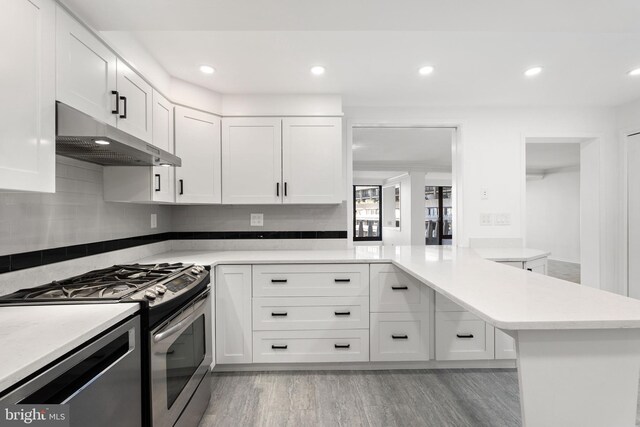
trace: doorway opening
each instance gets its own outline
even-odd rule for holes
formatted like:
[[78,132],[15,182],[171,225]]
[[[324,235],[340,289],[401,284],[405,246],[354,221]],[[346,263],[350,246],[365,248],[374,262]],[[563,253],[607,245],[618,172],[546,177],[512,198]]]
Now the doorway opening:
[[363,245],[403,245],[452,244],[454,224],[453,218],[452,149],[456,128],[416,126],[386,126],[359,126],[352,129],[353,187],[353,228],[352,233],[354,244]]
[[578,283],[597,286],[599,281],[599,202],[598,153],[596,139],[581,137],[526,137],[525,142],[526,173],[525,210],[525,239],[527,247],[549,252],[547,275]]

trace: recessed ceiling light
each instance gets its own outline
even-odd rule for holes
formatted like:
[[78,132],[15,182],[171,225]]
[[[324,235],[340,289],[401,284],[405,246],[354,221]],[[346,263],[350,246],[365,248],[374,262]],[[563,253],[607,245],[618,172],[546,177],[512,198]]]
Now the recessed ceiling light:
[[95,140],[94,142],[99,145],[109,145],[110,143],[109,141],[103,140]]
[[310,70],[310,71],[312,74],[317,76],[322,75],[326,72],[325,67],[321,66],[313,66]]
[[537,67],[534,67],[527,69],[524,73],[525,76],[530,77],[535,76],[541,73],[543,68],[539,66],[535,66]]
[[628,74],[630,76],[639,76],[640,74],[640,68],[636,68],[629,71]]
[[424,67],[420,67],[418,71],[420,75],[424,75],[423,76],[433,73],[434,69],[434,67],[432,66],[422,66]]
[[205,74],[211,74],[215,73],[215,69],[212,67],[207,65],[203,65],[201,66],[200,67],[200,71]]

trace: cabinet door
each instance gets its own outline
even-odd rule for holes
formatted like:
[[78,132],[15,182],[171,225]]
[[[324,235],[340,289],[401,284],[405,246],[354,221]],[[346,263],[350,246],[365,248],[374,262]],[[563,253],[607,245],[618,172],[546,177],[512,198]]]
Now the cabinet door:
[[117,116],[113,113],[117,104],[117,98],[111,93],[117,89],[116,76],[116,55],[88,30],[58,6],[57,13],[56,63],[57,72],[56,95],[57,100],[113,126],[117,125]]
[[55,3],[50,0],[6,0],[3,4],[0,20],[0,50],[3,54],[2,75],[0,82],[0,91],[2,98],[0,105],[0,188],[13,190],[51,192],[55,192],[55,83],[53,70],[55,69]]
[[283,202],[291,204],[325,204],[338,203],[342,202],[343,186],[342,175],[343,171],[342,156],[342,127],[340,118],[284,118],[283,123],[283,175],[284,195]]
[[220,120],[217,116],[183,107],[175,107],[175,154],[182,159],[182,166],[176,169],[176,199],[177,203],[212,204],[221,202],[221,165]]
[[252,317],[251,308],[252,304],[251,295],[251,266],[244,265],[242,266],[216,266],[216,284],[215,288],[216,298],[215,308],[216,316],[215,328],[216,332],[216,364],[252,363],[252,326],[251,321]]
[[[173,105],[164,97],[154,90],[152,99],[153,103],[152,109],[153,137],[152,141],[155,146],[174,154],[174,122]],[[175,168],[157,166],[153,168],[153,181],[152,185],[153,193],[152,197],[154,201],[163,202],[175,202],[175,188],[174,184],[175,174]]]
[[153,131],[152,124],[152,87],[122,61],[118,59],[117,64],[117,89],[119,94],[120,112],[118,116],[117,127],[123,131],[143,140],[151,143]]
[[222,202],[226,204],[268,204],[281,203],[283,191],[281,180],[281,119],[257,118],[230,118],[222,120]]
[[495,328],[495,359],[516,359],[516,353],[515,340],[500,329]]

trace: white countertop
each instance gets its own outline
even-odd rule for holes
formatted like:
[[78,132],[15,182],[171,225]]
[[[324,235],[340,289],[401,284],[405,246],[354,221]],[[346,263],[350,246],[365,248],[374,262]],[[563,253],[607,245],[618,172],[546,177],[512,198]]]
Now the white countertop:
[[536,249],[526,248],[473,248],[474,251],[483,258],[493,261],[502,262],[527,262],[542,258],[548,257],[551,252]]
[[0,307],[0,340],[3,350],[0,357],[0,391],[5,389],[38,370],[139,310],[138,303],[115,303],[113,304],[71,304],[49,305],[7,306]]
[[355,263],[390,262],[417,279],[489,323],[499,328],[511,330],[536,329],[588,329],[611,328],[640,328],[640,301],[603,291],[485,260],[472,249],[466,248],[410,246],[391,247],[361,246],[350,249],[338,250],[253,251],[172,251],[139,260],[137,262],[186,262],[208,265],[231,264],[302,263]]

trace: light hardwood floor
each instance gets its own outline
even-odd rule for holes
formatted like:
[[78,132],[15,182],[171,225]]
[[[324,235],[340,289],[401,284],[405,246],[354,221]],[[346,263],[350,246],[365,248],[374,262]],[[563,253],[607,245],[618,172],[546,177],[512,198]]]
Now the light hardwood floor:
[[212,397],[208,410],[201,423],[200,427],[225,426],[451,426],[520,426],[520,412],[517,373],[512,369],[461,370],[336,371],[263,372],[255,373],[220,373],[212,375]]

